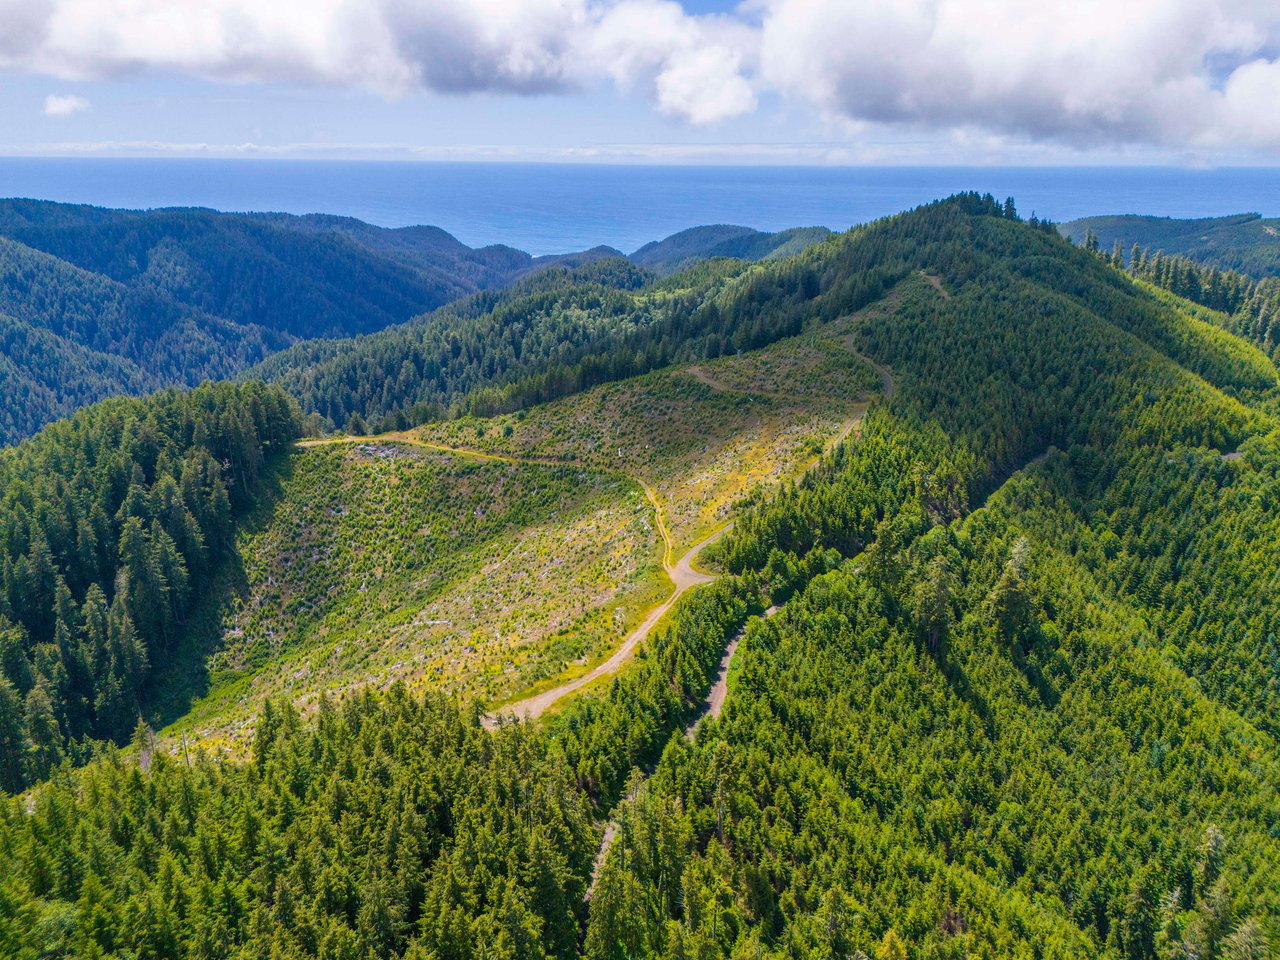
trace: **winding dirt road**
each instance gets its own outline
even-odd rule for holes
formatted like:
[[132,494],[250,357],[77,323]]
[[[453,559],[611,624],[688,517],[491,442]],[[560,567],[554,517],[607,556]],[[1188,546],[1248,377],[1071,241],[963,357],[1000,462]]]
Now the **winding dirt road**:
[[[698,554],[730,528],[726,525],[693,546],[674,565],[667,559],[664,563],[664,569],[673,584],[673,590],[664,602],[651,610],[644,620],[628,636],[610,657],[585,674],[551,689],[497,709],[493,715],[516,717],[526,720],[536,719],[559,700],[604,676],[615,673],[631,658],[639,644],[645,640],[659,622],[689,589],[713,581],[716,577],[696,571],[692,565]],[[667,558],[671,553],[671,540],[658,510],[659,526],[667,546]]]
[[[732,662],[747,629],[745,624],[729,641],[719,665],[716,678],[697,716],[684,730],[686,738],[692,739],[706,718],[719,718],[727,698],[727,679]],[[635,789],[645,781],[642,780],[618,802],[605,824],[584,900],[590,901],[620,826],[620,817],[627,804],[635,799]],[[889,369],[858,352],[859,358],[873,367],[881,378],[883,399],[893,397],[896,385]],[[849,420],[825,447],[828,452],[849,436],[864,416],[864,412]],[[780,608],[772,605],[763,613],[766,618],[774,616]],[[681,561],[686,563],[705,543],[694,547]]]
[[[731,528],[732,523],[726,524],[690,548],[678,560],[674,560],[674,542],[666,525],[663,508],[655,490],[638,476],[623,474],[641,487],[654,510],[656,525],[664,544],[663,567],[672,584],[672,591],[665,601],[653,609],[608,658],[583,675],[544,691],[499,707],[484,718],[485,726],[493,727],[504,717],[532,720],[541,716],[557,702],[602,677],[615,673],[631,658],[638,647],[687,591],[717,578],[694,569],[693,563],[702,551]],[[407,431],[397,431],[374,436],[340,437],[300,441],[297,446],[308,447],[345,443],[399,442],[450,454],[491,461],[560,466],[572,465],[567,462],[547,459],[518,458],[427,442]],[[705,716],[718,716],[725,698],[728,667],[741,637],[741,632],[730,641],[721,664],[719,677],[709,696],[706,708],[686,733],[690,735]],[[888,368],[855,351],[859,358],[873,367],[881,377],[883,398],[891,398],[895,390],[894,380]],[[846,422],[824,448],[830,450],[848,437],[865,415],[864,410]]]
[[852,351],[860,359],[872,367],[878,374],[881,380],[883,399],[891,399],[896,390],[896,384],[889,368],[856,351]]
[[[486,725],[493,726],[501,716],[530,720],[539,717],[556,702],[603,676],[617,672],[631,657],[638,646],[687,591],[699,585],[713,581],[715,577],[695,570],[693,564],[699,553],[728,530],[732,524],[724,525],[686,551],[677,561],[674,557],[674,541],[666,524],[663,508],[654,488],[639,477],[624,474],[640,486],[654,511],[655,523],[663,544],[663,568],[672,585],[672,591],[664,602],[651,610],[611,656],[588,672],[556,687],[498,708],[486,718]],[[339,444],[386,443],[402,443],[453,455],[507,463],[527,463],[563,467],[567,462],[547,459],[519,458],[428,442],[408,432],[390,432],[372,436],[354,436],[327,438],[300,441],[297,445],[305,448]]]
[[[745,625],[729,642],[719,665],[716,678],[704,702],[703,708],[685,730],[686,737],[692,739],[701,723],[708,718],[714,719],[720,717],[727,695],[727,680],[730,667],[739,645],[746,633]],[[780,608],[772,605],[762,614],[766,619],[774,616]]]
[[[698,714],[684,731],[686,738],[692,740],[701,724],[709,717],[714,719],[720,716],[727,697],[727,680],[730,667],[739,645],[746,633],[746,624],[729,641],[719,666],[716,678]],[[615,807],[611,817],[604,827],[599,848],[593,864],[591,877],[585,899],[590,900],[604,866],[610,849],[616,839],[620,823],[619,817],[626,804],[635,800],[636,796],[634,789],[626,794]],[[774,616],[780,608],[772,605],[764,613],[765,619]],[[645,771],[646,779],[652,771]]]

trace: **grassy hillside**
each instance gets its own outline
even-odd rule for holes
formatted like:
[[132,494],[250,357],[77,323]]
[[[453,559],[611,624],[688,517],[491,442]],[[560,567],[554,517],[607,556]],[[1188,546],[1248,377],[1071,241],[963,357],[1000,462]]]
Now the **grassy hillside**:
[[192,744],[237,749],[265,697],[286,695],[305,711],[321,693],[405,680],[413,690],[429,689],[493,702],[582,670],[606,656],[669,589],[661,568],[665,549],[645,487],[654,491],[676,555],[726,523],[737,508],[797,475],[861,412],[881,380],[846,344],[854,318],[751,354],[613,383],[515,416],[451,421],[380,439],[317,441],[282,464],[273,508],[240,538],[241,578],[220,629],[223,639],[209,664],[210,692],[166,737],[185,735]]
[[509,463],[441,453],[406,443],[370,441],[305,448],[289,460],[272,513],[244,534],[239,547],[244,576],[223,619],[223,642],[210,663],[211,691],[175,729],[197,745],[244,747],[244,731],[267,696],[287,696],[302,709],[312,709],[319,694],[403,679],[413,688],[494,699],[607,648],[642,607],[660,597],[658,545],[644,491],[622,477],[561,467]]
[[466,417],[430,424],[416,431],[424,440],[512,457],[567,461],[639,477],[658,491],[676,547],[685,549],[728,521],[740,507],[774,484],[795,478],[800,467],[815,459],[829,440],[865,408],[866,401],[880,386],[879,376],[849,347],[849,332],[861,319],[855,317],[819,327],[806,336],[784,340],[766,349],[626,380],[515,414],[489,418]]
[[[740,511],[718,551],[724,575],[689,595],[626,670],[542,723],[484,727],[476,707],[401,689],[321,700],[306,718],[285,698],[261,710],[244,763],[164,752],[139,735],[139,756],[111,754],[0,808],[0,944],[7,955],[482,958],[768,957],[1098,957],[1114,960],[1268,957],[1280,933],[1280,749],[1274,734],[1277,596],[1275,369],[1264,355],[1039,224],[1018,222],[991,199],[968,194],[857,230],[790,259],[696,280],[723,284],[713,299],[689,298],[650,326],[724,337],[732,346],[690,360],[700,371],[651,374],[641,395],[620,382],[524,415],[436,427],[535,452],[563,440],[587,457],[609,453],[592,415],[631,404],[679,462],[703,463],[684,426],[713,430],[713,418],[679,420],[682,403],[758,404],[781,390],[824,397],[823,384],[855,350],[891,370],[896,388],[816,469]],[[350,509],[348,489],[379,506],[407,486],[427,514],[474,491],[465,485],[440,499],[414,476],[460,477],[434,458],[366,441],[301,452],[325,478],[263,545],[258,610],[324,608],[306,579],[270,581],[302,539],[342,590],[357,590],[379,563],[417,549],[385,509]],[[687,736],[729,643],[743,628],[722,713]],[[554,499],[557,465],[474,459],[471,472],[509,509],[498,478],[537,468]],[[767,338],[778,346],[736,366],[736,339]],[[328,515],[349,534],[317,550],[311,529]],[[621,298],[580,307],[600,328]],[[473,508],[454,545],[489,529]]]

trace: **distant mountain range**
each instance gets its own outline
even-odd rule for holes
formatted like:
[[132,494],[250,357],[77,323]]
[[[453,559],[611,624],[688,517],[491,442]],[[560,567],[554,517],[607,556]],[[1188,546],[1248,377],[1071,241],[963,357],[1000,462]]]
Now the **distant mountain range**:
[[[501,244],[473,249],[437,227],[384,228],[350,218],[324,215],[242,214],[191,208],[132,211],[11,198],[0,202],[0,396],[0,442],[11,442],[84,404],[106,397],[229,377],[300,341],[356,336],[382,330],[478,292],[503,288],[537,271],[558,267],[572,269],[624,254],[609,247],[539,258]],[[768,234],[741,227],[717,226],[686,231],[637,251],[632,260],[661,275],[710,256],[758,259],[796,251],[828,234],[820,229]]]

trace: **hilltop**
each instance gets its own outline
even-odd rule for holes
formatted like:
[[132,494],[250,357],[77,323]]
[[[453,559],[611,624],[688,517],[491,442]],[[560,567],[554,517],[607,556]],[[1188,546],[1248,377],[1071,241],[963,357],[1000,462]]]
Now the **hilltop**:
[[762,260],[793,255],[831,236],[831,231],[823,227],[798,228],[772,233],[758,231],[747,227],[727,225],[714,225],[691,228],[645,245],[628,256],[631,261],[662,276],[676,273],[702,260],[722,257],[749,260]]

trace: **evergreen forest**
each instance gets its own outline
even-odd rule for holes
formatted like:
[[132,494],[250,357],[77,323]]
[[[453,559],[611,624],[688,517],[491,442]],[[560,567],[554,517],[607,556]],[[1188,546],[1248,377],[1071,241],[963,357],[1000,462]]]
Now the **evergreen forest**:
[[[1260,960],[1280,955],[1280,420],[1273,278],[1140,242],[1124,250],[1018,214],[1013,201],[968,193],[749,261],[714,246],[753,239],[714,229],[704,237],[711,255],[658,271],[612,255],[548,267],[356,338],[298,342],[227,382],[92,403],[0,454],[0,956],[108,960],[542,960],[864,960],[1097,957],[1113,960]],[[405,582],[424,592],[476,542],[567,522],[614,491],[633,505],[615,528],[671,540],[675,492],[707,481],[714,431],[669,414],[652,440],[628,422],[678,401],[755,428],[802,393],[808,405],[837,392],[847,427],[806,448],[813,462],[725,502],[716,533],[663,572],[692,578],[626,661],[538,713],[416,682],[359,683],[360,649],[341,663],[351,682],[303,699],[284,685],[243,728],[242,749],[212,749],[173,731],[222,584],[250,580],[253,604],[225,613],[242,630],[287,610],[317,618],[343,603],[387,615],[377,584]],[[523,602],[554,607],[555,559]],[[478,578],[498,580],[516,549],[477,559]],[[343,536],[379,537],[378,544],[318,545],[330,519]],[[274,656],[265,627],[246,660]],[[283,528],[305,547],[288,553],[271,536]],[[16,242],[59,234],[57,217]],[[127,283],[117,266],[77,264]],[[127,368],[100,368],[133,391]],[[84,259],[64,236],[56,257]],[[663,469],[692,475],[662,486]],[[313,642],[288,632],[280,648]]]

